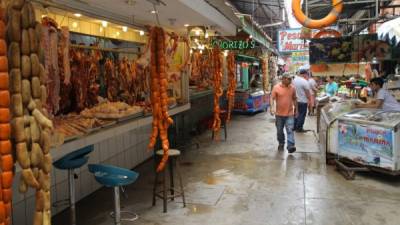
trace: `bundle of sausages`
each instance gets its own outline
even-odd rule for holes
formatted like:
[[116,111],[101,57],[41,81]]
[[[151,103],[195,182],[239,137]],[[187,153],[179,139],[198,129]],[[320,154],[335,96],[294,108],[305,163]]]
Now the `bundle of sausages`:
[[168,114],[168,100],[167,89],[168,83],[166,71],[165,33],[163,29],[158,27],[153,27],[150,33],[149,41],[150,41],[151,58],[150,62],[151,88],[151,97],[153,120],[152,124],[153,128],[151,138],[150,137],[149,149],[153,149],[155,145],[158,135],[160,136],[164,153],[164,154],[157,168],[157,173],[163,170],[168,160],[169,141],[168,140],[168,128],[173,122],[173,121]]
[[235,66],[235,62],[234,53],[232,52],[231,51],[228,55],[227,59],[228,73],[228,88],[227,92],[228,106],[228,110],[227,121],[230,121],[231,117],[231,113],[234,106],[235,97],[234,99],[236,88],[236,79]]
[[213,124],[212,128],[215,133],[214,137],[217,141],[219,138],[219,133],[221,125],[220,112],[219,100],[223,93],[222,84],[222,65],[223,61],[220,49],[216,48],[215,47],[212,51],[212,58],[214,85],[214,117]]
[[[0,184],[1,188],[0,201],[0,224],[11,224],[11,207],[13,174],[13,165],[14,167],[12,152],[12,148],[10,140],[11,131],[10,130],[10,111],[9,109],[10,105],[9,82],[8,66],[7,49],[5,38],[5,27],[4,18],[0,18],[0,142],[1,164],[1,178]],[[4,9],[0,7],[1,14],[4,15]]]
[[7,10],[7,32],[10,81],[9,90],[12,95],[10,108],[11,114],[11,131],[13,144],[15,147],[17,160],[22,169],[19,190],[22,193],[27,192],[28,187],[36,188],[36,204],[33,224],[38,225],[40,224],[47,225],[51,224],[50,177],[50,173],[52,165],[51,157],[49,153],[50,149],[50,134],[54,124],[45,115],[46,113],[42,106],[46,103],[47,91],[45,84],[45,69],[39,59],[40,51],[39,45],[41,37],[41,25],[36,22],[34,10],[32,4],[27,0],[15,0],[9,3]]
[[268,72],[269,71],[268,66],[268,59],[262,59],[262,71],[263,83],[263,87],[264,91],[268,91],[269,87]]

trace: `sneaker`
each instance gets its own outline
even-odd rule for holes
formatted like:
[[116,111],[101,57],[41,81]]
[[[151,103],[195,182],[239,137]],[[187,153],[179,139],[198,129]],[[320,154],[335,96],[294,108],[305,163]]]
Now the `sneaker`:
[[278,147],[278,151],[283,151],[284,149],[284,145],[281,145],[281,143]]
[[294,153],[296,151],[296,147],[294,146],[292,146],[288,148],[288,152],[290,153]]

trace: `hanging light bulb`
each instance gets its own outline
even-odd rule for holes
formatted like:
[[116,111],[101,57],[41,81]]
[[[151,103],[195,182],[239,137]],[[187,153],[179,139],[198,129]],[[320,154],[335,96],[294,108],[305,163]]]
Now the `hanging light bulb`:
[[190,48],[190,54],[194,53],[193,52],[192,48],[191,50]]
[[106,21],[101,21],[102,26],[105,28],[108,26],[108,22]]
[[225,49],[224,54],[225,57],[228,56],[228,52],[230,51],[226,50]]
[[254,37],[251,35],[248,37],[251,39]]
[[203,52],[203,50],[200,50],[200,54],[204,53]]
[[200,36],[200,30],[196,30],[195,33],[196,36]]
[[205,35],[206,40],[209,36],[209,34],[207,32]]
[[122,30],[123,32],[127,32],[128,28],[127,26],[122,26]]
[[140,30],[139,32],[140,36],[143,36],[144,35],[144,31]]

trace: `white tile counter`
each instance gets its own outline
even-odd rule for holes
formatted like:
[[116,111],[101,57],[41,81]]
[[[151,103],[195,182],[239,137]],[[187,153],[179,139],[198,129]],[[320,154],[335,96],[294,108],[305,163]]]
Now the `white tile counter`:
[[[129,120],[97,131],[89,134],[78,139],[67,142],[57,149],[52,149],[51,153],[54,161],[71,152],[90,145],[94,145],[94,151],[89,154],[89,163],[111,164],[125,168],[133,168],[151,157],[154,153],[148,150],[147,147],[151,133],[152,116]],[[13,225],[30,225],[33,218],[34,206],[34,192],[31,188],[25,195],[21,195],[18,190],[21,169],[17,166],[13,184]],[[76,200],[78,201],[101,187],[95,180],[92,174],[88,172],[87,164],[81,168],[75,171],[79,178],[75,180],[76,194]],[[53,167],[51,180],[52,184],[52,194],[51,198],[53,203],[54,202],[68,198],[68,190],[67,171],[63,170],[59,170]],[[190,109],[190,104],[186,104],[172,109],[168,112],[171,116]],[[53,215],[65,209],[66,206],[51,209]]]

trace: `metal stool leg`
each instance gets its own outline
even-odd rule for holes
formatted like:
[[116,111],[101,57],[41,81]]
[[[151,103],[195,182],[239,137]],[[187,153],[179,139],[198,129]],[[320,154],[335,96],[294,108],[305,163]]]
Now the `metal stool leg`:
[[153,199],[152,206],[155,206],[156,204],[156,194],[158,181],[158,177],[159,173],[155,172],[155,179],[153,189]]
[[227,125],[225,121],[224,126],[224,130],[225,140],[227,140]]
[[74,171],[73,169],[69,169],[68,172],[69,185],[70,209],[70,217],[71,225],[76,225],[76,221],[75,198],[75,188],[74,175]]
[[173,170],[174,164],[174,159],[171,157],[169,161],[169,166],[170,182],[170,192],[172,197],[171,198],[173,201],[174,199],[174,168]]
[[167,180],[165,179],[167,179],[166,175],[167,177],[167,172],[166,168],[164,168],[163,173],[163,212],[166,213],[167,211]]
[[115,225],[121,225],[121,217],[120,202],[120,198],[119,187],[117,186],[115,187],[114,188],[114,219]]
[[180,166],[180,161],[178,158],[176,161],[176,170],[178,177],[180,185],[180,189],[182,197],[183,205],[185,207],[186,207],[186,203],[185,198],[183,185],[181,173]]

